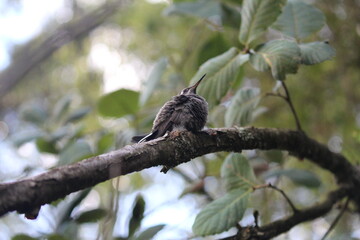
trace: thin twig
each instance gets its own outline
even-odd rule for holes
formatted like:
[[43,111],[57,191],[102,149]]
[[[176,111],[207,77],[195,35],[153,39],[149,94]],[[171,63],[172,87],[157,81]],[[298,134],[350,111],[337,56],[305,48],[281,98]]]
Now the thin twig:
[[326,238],[335,227],[338,222],[344,213],[347,208],[350,201],[350,198],[348,197],[343,207],[337,216],[332,223],[327,231],[324,235],[321,240],[325,240]]
[[285,92],[285,95],[278,93],[266,93],[265,96],[270,96],[279,97],[286,101],[290,108],[294,117],[296,124],[298,132],[299,131],[303,132],[299,119],[294,106],[291,99],[289,90],[288,89],[284,81],[280,81]]
[[285,193],[284,191],[269,183],[268,185],[270,189],[271,188],[281,193],[282,195],[286,200],[292,209],[294,213],[298,212],[299,211],[295,206],[290,199]]
[[285,100],[286,102],[287,100],[286,96],[282,95],[278,93],[266,93],[265,96],[270,96],[279,97]]
[[286,200],[295,214],[296,213],[299,211],[295,206],[290,199],[285,193],[284,191],[278,188],[270,183],[267,184],[265,184],[252,187],[255,189],[267,188],[271,188],[281,193],[281,194]]
[[290,94],[286,85],[284,81],[281,81],[281,83],[286,95],[286,97],[285,99],[287,103],[288,103],[290,108],[292,112],[296,122],[297,130],[302,131],[303,131],[301,127],[301,126],[298,116],[294,107],[291,99]]

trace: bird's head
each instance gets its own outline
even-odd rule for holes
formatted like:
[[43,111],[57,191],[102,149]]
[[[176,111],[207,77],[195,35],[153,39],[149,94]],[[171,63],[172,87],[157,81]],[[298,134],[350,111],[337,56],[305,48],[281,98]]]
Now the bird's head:
[[196,94],[196,90],[198,86],[204,78],[206,75],[205,73],[194,85],[187,88],[183,89],[181,93],[180,93],[181,95]]

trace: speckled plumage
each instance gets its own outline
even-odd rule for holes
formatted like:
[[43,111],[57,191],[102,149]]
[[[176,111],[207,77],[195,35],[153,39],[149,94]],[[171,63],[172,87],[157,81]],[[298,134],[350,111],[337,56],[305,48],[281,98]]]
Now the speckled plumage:
[[203,129],[205,125],[207,120],[208,110],[208,104],[204,98],[196,94],[196,89],[204,77],[204,75],[196,84],[190,87],[186,88],[178,95],[173,97],[170,101],[166,102],[162,108],[159,111],[153,123],[153,127],[151,133],[145,136],[137,136],[133,137],[134,141],[142,142],[151,140],[163,136],[166,132],[170,132],[176,130],[187,130],[193,132],[197,132]]

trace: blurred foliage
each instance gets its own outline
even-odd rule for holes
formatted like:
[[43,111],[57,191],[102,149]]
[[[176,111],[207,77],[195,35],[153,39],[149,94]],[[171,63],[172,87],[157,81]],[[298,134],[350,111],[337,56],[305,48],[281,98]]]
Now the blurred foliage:
[[[360,148],[360,85],[360,52],[355,50],[360,44],[360,15],[354,10],[359,8],[358,1],[313,0],[313,5],[300,1],[282,1],[228,0],[216,1],[193,0],[153,3],[143,0],[137,0],[125,5],[116,15],[86,37],[77,39],[61,48],[35,69],[31,71],[15,90],[0,98],[0,115],[9,128],[9,136],[4,140],[12,144],[17,152],[30,144],[36,148],[40,161],[25,160],[21,176],[34,174],[45,169],[79,161],[87,157],[120,148],[130,143],[131,136],[137,132],[145,133],[150,130],[155,115],[164,102],[206,73],[204,84],[199,86],[199,92],[211,105],[207,127],[214,127],[254,125],[263,127],[294,128],[295,123],[288,105],[281,99],[267,94],[284,94],[276,79],[286,81],[303,129],[311,137],[327,144],[332,151],[341,152],[355,164],[359,164]],[[186,228],[183,237],[220,233],[232,227],[244,217],[250,217],[249,208],[259,209],[261,221],[265,223],[280,215],[286,215],[285,200],[272,191],[251,191],[252,186],[270,181],[285,191],[297,206],[308,206],[334,187],[336,181],[329,173],[305,161],[301,161],[281,151],[244,151],[243,155],[219,153],[203,156],[165,176],[170,181],[178,177],[185,185],[172,187],[184,189],[180,202],[189,197],[198,205],[190,211],[202,210],[196,218],[193,230]],[[172,231],[167,229],[166,220],[145,225],[149,213],[147,207],[155,200],[139,195],[134,199],[134,193],[145,192],[156,183],[157,175],[137,173],[111,180],[75,194],[51,205],[48,211],[39,213],[52,221],[51,233],[40,230],[33,234],[22,234],[17,230],[8,231],[12,239],[67,239],[82,238],[87,226],[95,226],[93,238],[138,239],[152,239]],[[105,85],[109,83],[106,57],[114,55],[94,55],[98,47],[118,56],[119,65],[125,64],[132,65],[143,84],[137,89],[120,88],[104,93]],[[334,239],[348,239],[358,228],[359,217],[348,214],[334,230]],[[59,24],[50,19],[47,28],[30,42],[38,42]],[[74,15],[95,8],[73,0]],[[300,226],[309,240],[318,237],[317,232],[311,233],[311,222]],[[14,224],[15,220],[6,217],[0,221],[3,226]],[[19,57],[24,49],[20,45],[12,50],[14,56]],[[117,80],[111,79],[111,83],[118,81],[125,84],[131,81],[121,76]],[[12,1],[7,1],[1,11],[13,8]],[[123,199],[131,199],[132,207],[125,207]],[[322,219],[328,226],[332,221],[333,215]],[[4,175],[3,180],[13,180],[18,177]],[[235,209],[237,214],[228,219],[228,214]],[[96,201],[90,209],[86,204]],[[233,208],[223,208],[231,202]]]

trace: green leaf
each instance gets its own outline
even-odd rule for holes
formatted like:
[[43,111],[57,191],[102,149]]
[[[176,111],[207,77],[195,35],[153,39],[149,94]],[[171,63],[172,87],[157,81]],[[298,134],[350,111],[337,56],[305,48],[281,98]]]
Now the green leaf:
[[231,100],[231,102],[225,114],[225,126],[230,127],[234,125],[243,126],[247,125],[253,121],[255,117],[256,109],[261,99],[260,92],[260,88],[243,88],[238,90]]
[[72,98],[68,95],[66,95],[57,102],[54,107],[53,112],[53,116],[55,120],[57,120],[62,119],[64,115],[69,109]]
[[243,5],[243,0],[223,0],[220,2],[230,3],[232,7],[233,6],[241,7],[242,3]]
[[45,133],[40,130],[36,130],[34,131],[27,131],[16,133],[12,136],[11,135],[11,140],[13,144],[17,147],[19,147],[24,144],[26,143],[34,140],[45,135]]
[[69,139],[73,139],[77,138],[76,139],[80,138],[84,135],[84,131],[85,127],[83,124],[80,124],[73,127],[70,127],[68,132],[67,137]]
[[241,14],[239,10],[235,7],[231,5],[229,5],[224,2],[222,2],[221,5],[221,18],[223,25],[229,26],[236,29],[239,29],[241,22]]
[[224,120],[224,116],[226,112],[227,108],[223,105],[225,104],[221,104],[216,106],[209,112],[208,119],[209,123],[210,122],[216,126],[225,126]]
[[224,0],[221,2],[228,2],[233,4],[231,5],[236,5],[240,7],[242,4],[243,0]]
[[27,121],[40,126],[43,125],[46,120],[48,116],[47,113],[44,108],[34,103],[29,103],[20,108],[20,115],[23,120]]
[[219,16],[221,12],[220,5],[218,1],[210,0],[196,0],[198,1],[187,2],[183,2],[171,4],[169,7],[164,10],[164,15],[181,14],[188,15],[201,18],[210,18],[215,16]]
[[82,213],[77,217],[75,219],[76,222],[81,223],[85,223],[96,222],[102,218],[106,216],[107,212],[105,209],[97,208],[99,209],[95,209],[87,211]]
[[[66,222],[62,224],[58,227],[57,225],[57,230],[65,237],[70,240],[74,239],[75,238],[73,237],[78,235],[79,225],[76,221],[72,220],[74,219],[72,217],[71,221]],[[43,240],[42,238],[41,240]]]
[[309,171],[305,170],[295,169],[289,169],[281,170],[283,169],[279,169],[271,171],[270,171],[263,175],[263,178],[266,179],[273,177],[276,177],[285,176],[295,183],[295,184],[302,185],[307,187],[311,187],[316,188],[320,186],[321,182],[317,176],[313,173]]
[[302,1],[289,1],[285,6],[282,13],[277,20],[271,27],[280,31],[284,34],[293,37],[297,39],[303,39],[319,30],[324,26],[325,22],[325,17],[323,13],[319,10],[311,5],[307,4]]
[[194,223],[192,228],[195,235],[200,236],[210,235],[220,233],[225,231],[236,225],[242,218],[245,211],[247,207],[250,190],[246,191],[242,189],[237,189],[228,193],[223,197],[212,202],[205,207],[197,216]]
[[135,114],[139,108],[139,94],[138,92],[126,89],[121,89],[114,92],[108,94],[100,98],[98,105],[98,109],[100,114],[107,117],[120,117],[131,114]]
[[226,158],[221,168],[221,176],[225,183],[225,186],[228,192],[237,189],[242,189],[245,191],[249,189],[256,185],[256,179],[252,168],[249,164],[249,162],[242,154],[238,153],[230,153]]
[[[87,197],[91,190],[91,188],[87,188],[79,192],[78,191],[72,200],[68,203],[64,207],[58,217],[58,222],[59,226],[61,226],[71,221],[71,214],[76,207]],[[58,203],[55,202],[55,206],[57,206]],[[51,204],[54,205],[54,202]]]
[[66,136],[71,134],[73,131],[73,129],[69,126],[62,126],[52,133],[50,135],[50,140],[52,141],[56,141],[60,140]]
[[153,239],[154,236],[166,226],[164,224],[160,224],[160,225],[153,226],[145,230],[139,234],[140,235],[135,238],[137,240],[146,240]]
[[245,46],[249,46],[250,43],[264,33],[269,26],[273,23],[280,14],[282,8],[286,1],[287,0],[244,0],[241,12],[241,24],[239,36],[239,41],[245,45]]
[[37,148],[40,152],[53,153],[58,153],[58,151],[57,149],[54,141],[50,141],[46,138],[45,137],[41,137],[36,140],[36,144]]
[[210,59],[200,66],[199,70],[191,80],[192,85],[202,77],[206,73],[206,77],[198,88],[198,93],[206,99],[211,107],[219,103],[221,99],[226,93],[232,84],[236,79],[240,66],[246,62],[249,58],[248,54],[239,54],[238,49],[232,48],[226,52],[214,58]]
[[167,59],[165,58],[161,58],[155,65],[152,70],[149,76],[149,77],[145,83],[143,90],[140,95],[140,105],[144,105],[152,94],[154,90],[158,85],[158,84],[162,77],[166,69],[167,63]]
[[145,206],[145,202],[142,196],[140,195],[138,195],[135,200],[135,204],[132,211],[132,215],[130,219],[129,226],[129,237],[133,236],[136,231],[137,231],[141,224],[141,222],[144,216]]
[[265,71],[271,69],[273,78],[277,80],[285,80],[286,74],[291,73],[296,73],[301,59],[301,54],[299,46],[295,42],[286,40],[274,40],[259,46],[256,50],[256,53],[250,56],[250,62],[255,69],[259,71]]
[[70,114],[67,118],[65,122],[65,123],[74,122],[81,119],[87,115],[91,110],[91,108],[89,107],[84,107],[77,109]]
[[225,40],[223,35],[219,33],[209,39],[203,44],[202,45],[199,51],[198,58],[198,65],[200,65],[207,61],[209,59],[217,56],[227,50],[230,46]]
[[50,234],[52,235],[48,235],[46,238],[46,240],[67,240],[69,239],[59,234]]
[[37,240],[37,238],[34,238],[28,235],[24,234],[18,234],[14,236],[10,239],[13,240]]
[[328,60],[335,56],[335,49],[332,47],[326,42],[314,42],[310,43],[302,44],[299,45],[301,52],[301,63],[303,64],[310,65],[320,63],[324,61]]
[[57,165],[64,165],[76,162],[81,160],[92,155],[93,153],[89,144],[84,140],[79,140],[77,141],[67,145],[68,146],[60,152],[59,159],[59,164]]
[[114,143],[115,137],[113,133],[106,133],[98,140],[97,145],[97,150],[99,154],[101,154],[105,152],[111,148],[109,147],[112,147]]

